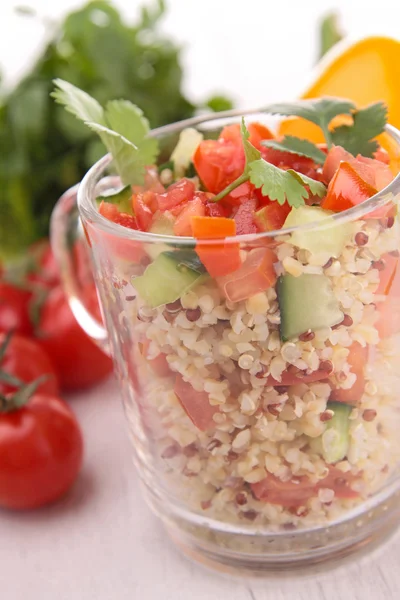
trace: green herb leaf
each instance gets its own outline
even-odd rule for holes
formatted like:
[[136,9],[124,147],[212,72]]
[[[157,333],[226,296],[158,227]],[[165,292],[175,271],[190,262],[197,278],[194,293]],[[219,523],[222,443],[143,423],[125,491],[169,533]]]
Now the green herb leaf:
[[279,141],[275,140],[265,140],[260,143],[264,146],[272,148],[284,152],[288,152],[309,158],[319,164],[324,164],[327,155],[313,143],[308,140],[288,135]]
[[201,274],[208,272],[205,267],[201,261],[196,253],[192,250],[178,250],[176,251],[167,251],[163,253],[166,256],[173,259],[178,263],[177,268],[182,265],[188,268]]
[[261,154],[249,141],[250,134],[245,124],[244,116],[242,117],[241,128],[241,133],[244,150],[245,154],[246,164],[245,170],[246,170],[248,163],[261,159]]
[[289,116],[296,116],[301,117],[321,127],[328,145],[332,144],[331,135],[328,127],[333,118],[339,115],[351,115],[352,110],[356,109],[355,104],[348,100],[339,98],[324,97],[319,99],[301,100],[291,103],[279,103],[270,105],[264,108],[265,111],[274,114]]
[[308,193],[303,184],[289,172],[278,168],[262,159],[249,163],[250,181],[257,188],[261,188],[262,194],[269,197],[271,201],[276,199],[281,206],[287,201],[292,206],[297,208],[305,203],[304,200],[308,197]]
[[320,45],[319,58],[321,58],[338,42],[344,37],[339,27],[338,22],[338,18],[336,13],[330,13],[324,17],[320,25],[320,29],[319,33],[320,37]]
[[99,103],[87,93],[68,82],[58,78],[54,80],[56,88],[51,94],[56,102],[64,106],[67,111],[83,122],[94,122],[106,126],[104,111]]
[[124,137],[137,147],[141,155],[141,159],[145,164],[150,165],[154,163],[158,154],[158,144],[156,139],[147,137],[150,131],[149,121],[144,116],[142,110],[128,100],[114,100],[107,103],[105,113],[106,119],[111,129]]
[[326,188],[324,184],[298,172],[292,169],[288,169],[287,173],[289,173],[298,180],[302,184],[309,187],[310,191],[313,195],[317,195],[319,197],[323,197],[326,193]]
[[87,122],[86,124],[99,135],[102,141],[112,156],[117,170],[123,184],[133,184],[140,185],[143,183],[145,162],[144,164],[141,160],[138,152],[138,148],[123,136],[117,133],[112,130],[97,123]]
[[353,125],[343,125],[336,128],[332,131],[332,139],[335,144],[343,146],[348,151],[355,155],[360,154],[367,157],[372,157],[373,153],[378,149],[378,143],[372,139],[380,134],[384,131],[387,120],[387,106],[382,102],[377,102],[362,109],[356,110],[353,114]]
[[66,109],[87,125],[91,129],[96,132],[112,156],[117,170],[123,183],[140,185],[144,182],[145,167],[154,162],[158,152],[157,140],[145,137],[149,131],[149,125],[141,110],[130,102],[121,100],[111,101],[107,104],[105,112],[98,102],[80,89],[65,81],[58,79],[54,81],[57,88],[53,94],[57,102],[64,104]]

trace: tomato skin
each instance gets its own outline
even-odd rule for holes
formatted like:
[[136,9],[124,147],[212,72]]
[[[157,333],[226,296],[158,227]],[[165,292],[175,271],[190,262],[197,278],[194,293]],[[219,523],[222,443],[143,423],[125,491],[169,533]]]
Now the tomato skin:
[[[52,290],[47,298],[40,315],[39,330],[39,342],[51,358],[58,375],[62,390],[74,391],[89,387],[105,378],[112,370],[112,360],[103,353],[79,326],[70,308],[61,286]],[[98,302],[93,285],[87,287],[84,293],[89,309],[96,317],[100,318]]]
[[193,182],[183,177],[182,179],[171,185],[166,192],[157,196],[159,210],[163,211],[171,209],[179,205],[192,199],[195,192],[195,186]]
[[327,194],[321,205],[322,208],[336,212],[340,212],[348,209],[365,201],[376,193],[376,189],[363,180],[348,162],[341,162],[339,167],[329,184]]
[[275,284],[276,280],[276,273],[273,266],[277,259],[275,254],[270,248],[256,248],[249,252],[246,259],[236,271],[217,278],[216,281],[220,289],[226,298],[232,302],[239,302],[267,289]]
[[[58,395],[59,389],[57,374],[49,357],[40,345],[34,340],[15,334],[14,334],[8,344],[4,357],[0,364],[0,370],[16,377],[25,383],[30,383],[37,379],[44,374],[49,377],[37,388],[37,393],[52,395]],[[0,380],[0,393],[5,394],[15,391],[16,388],[5,383]],[[0,346],[4,341],[6,335],[0,335]]]
[[330,400],[341,402],[351,405],[357,405],[360,401],[363,395],[365,388],[365,383],[364,368],[368,360],[368,347],[364,347],[355,341],[349,348],[349,355],[347,359],[352,373],[356,374],[357,378],[353,386],[349,389],[343,389],[341,388],[333,389],[330,396]]
[[245,162],[243,147],[235,143],[218,140],[204,140],[199,145],[193,157],[193,162],[198,175],[208,191],[217,194],[242,174],[244,168]]
[[67,492],[76,478],[82,463],[83,449],[83,440],[77,420],[66,403],[54,396],[35,394],[23,408],[7,413],[0,413],[0,506],[11,509],[27,509],[36,508],[54,501]]
[[28,291],[17,287],[4,281],[0,283],[0,332],[5,332],[14,331],[22,335],[30,336],[33,335],[33,327],[30,319],[29,310],[29,304],[32,294]]
[[210,405],[209,396],[206,392],[199,392],[194,389],[190,383],[184,381],[180,375],[177,374],[175,384],[174,391],[184,410],[195,426],[202,431],[205,431],[215,424],[212,417],[219,411],[219,407]]
[[284,482],[270,473],[264,480],[250,486],[255,497],[259,500],[288,508],[304,506],[310,499],[317,496],[319,489],[324,488],[334,489],[336,498],[354,498],[358,497],[358,493],[351,489],[350,484],[355,480],[354,476],[348,473],[343,473],[335,467],[329,465],[329,472],[325,478],[321,480],[316,484],[312,484],[307,476],[295,477],[291,480]]

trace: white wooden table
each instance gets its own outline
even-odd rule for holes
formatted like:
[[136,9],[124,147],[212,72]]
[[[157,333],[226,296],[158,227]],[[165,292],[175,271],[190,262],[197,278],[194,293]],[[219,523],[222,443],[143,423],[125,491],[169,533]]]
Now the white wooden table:
[[29,513],[0,512],[0,598],[11,600],[220,600],[354,600],[392,600],[400,598],[400,536],[396,537],[380,550],[357,562],[350,560],[345,566],[322,575],[286,577],[282,574],[266,579],[252,581],[221,577],[191,563],[177,552],[141,498],[137,477],[131,461],[131,449],[118,392],[112,380],[90,393],[72,398],[71,402],[81,421],[86,442],[86,453],[83,471],[74,489],[62,502],[49,508]]

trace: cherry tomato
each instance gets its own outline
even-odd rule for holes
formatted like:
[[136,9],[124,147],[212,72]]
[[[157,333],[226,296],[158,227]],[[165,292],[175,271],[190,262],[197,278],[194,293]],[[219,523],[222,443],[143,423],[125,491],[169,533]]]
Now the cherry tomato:
[[29,304],[32,294],[28,291],[17,287],[4,281],[0,283],[0,332],[14,331],[20,334],[30,336],[33,334],[33,327],[30,319],[29,310]]
[[[86,388],[104,379],[112,370],[112,362],[94,343],[79,326],[70,308],[67,300],[61,287],[57,287],[50,292],[42,309],[38,328],[39,334],[39,342],[51,358],[57,372],[62,389],[71,391]],[[85,289],[86,303],[93,315],[100,319],[98,302],[94,287],[90,285]]]
[[77,420],[68,405],[58,397],[35,393],[25,406],[10,412],[0,412],[0,506],[13,509],[24,509],[35,508],[50,503],[66,493],[76,478],[82,462],[83,446],[82,436]]
[[[59,391],[59,387],[56,372],[47,354],[35,340],[30,339],[14,334],[9,341],[5,354],[0,362],[0,371],[13,376],[25,383],[30,383],[37,379],[44,374],[49,377],[38,387],[37,392],[41,394],[58,395]],[[0,375],[0,393],[4,394],[15,391],[16,387],[8,384],[2,380]],[[0,337],[0,347],[4,342],[6,337],[3,333]]]
[[38,283],[48,288],[54,287],[60,283],[60,278],[59,269],[51,248],[49,241],[44,239],[37,242],[30,247],[29,251],[33,258],[33,262],[34,262],[32,270],[28,273],[27,278],[31,283]]

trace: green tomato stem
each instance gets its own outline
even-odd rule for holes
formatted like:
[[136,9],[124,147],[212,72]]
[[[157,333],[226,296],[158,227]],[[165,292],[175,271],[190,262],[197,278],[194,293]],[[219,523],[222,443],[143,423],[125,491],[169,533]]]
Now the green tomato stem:
[[217,202],[230,193],[235,189],[241,185],[243,183],[247,182],[249,179],[249,174],[244,171],[242,175],[240,176],[230,184],[223,190],[213,198],[211,200],[215,202]]

